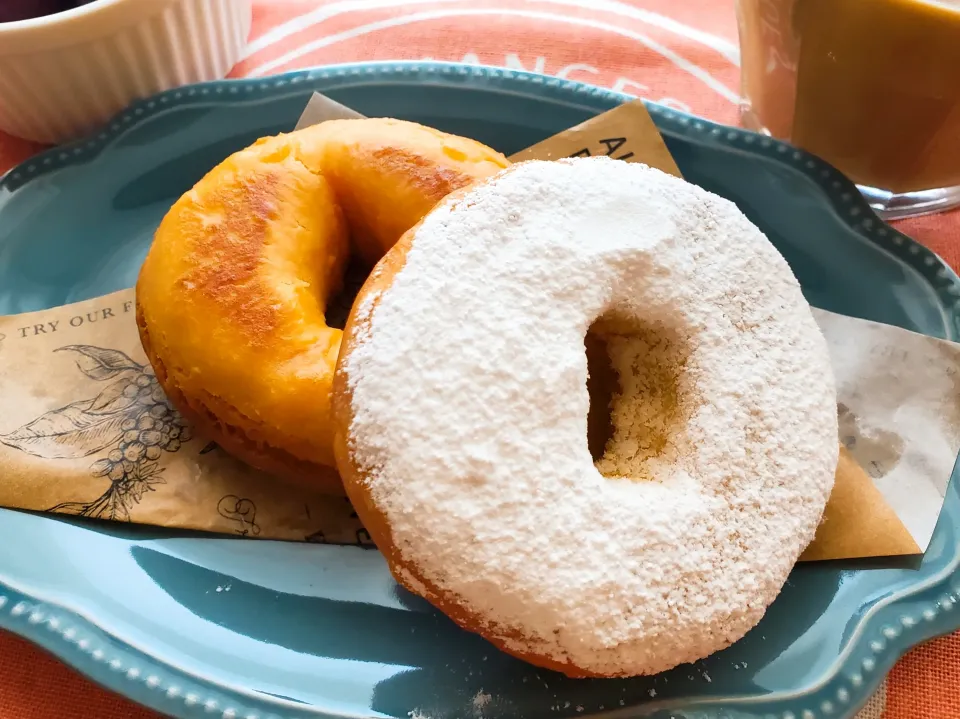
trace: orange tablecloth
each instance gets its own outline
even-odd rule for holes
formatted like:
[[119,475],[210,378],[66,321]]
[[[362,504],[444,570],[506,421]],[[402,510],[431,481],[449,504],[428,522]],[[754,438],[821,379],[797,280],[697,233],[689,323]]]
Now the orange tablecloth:
[[[733,0],[337,0],[257,0],[248,56],[232,71],[233,76],[263,75],[306,66],[359,60],[430,59],[504,65],[580,80],[643,96],[726,123],[736,124],[739,70]],[[0,719],[92,717],[98,719],[132,719],[154,715],[96,687],[20,639],[0,633]],[[861,719],[955,719],[960,716],[960,637],[959,633],[921,646],[902,659],[861,715]],[[960,211],[898,223],[900,228],[940,254],[956,268],[960,267]],[[40,149],[37,145],[0,135],[0,172]]]

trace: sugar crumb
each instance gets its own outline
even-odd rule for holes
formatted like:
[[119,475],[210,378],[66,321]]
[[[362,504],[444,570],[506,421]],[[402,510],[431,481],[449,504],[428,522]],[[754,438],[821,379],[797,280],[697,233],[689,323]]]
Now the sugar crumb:
[[488,706],[492,699],[492,695],[488,693],[484,693],[482,689],[472,698],[472,707],[475,712],[482,712],[482,710]]

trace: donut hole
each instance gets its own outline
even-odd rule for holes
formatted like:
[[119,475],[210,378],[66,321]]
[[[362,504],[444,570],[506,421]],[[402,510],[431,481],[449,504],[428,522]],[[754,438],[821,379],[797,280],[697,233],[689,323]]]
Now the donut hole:
[[649,480],[655,477],[654,465],[660,460],[669,461],[677,458],[685,424],[689,418],[691,406],[690,379],[684,370],[690,353],[689,345],[676,330],[661,322],[647,323],[630,318],[603,317],[592,325],[585,338],[588,371],[587,388],[590,400],[587,422],[587,444],[598,470],[604,477]]
[[614,399],[620,389],[619,379],[608,352],[606,338],[591,327],[585,338],[585,348],[588,368],[587,389],[590,400],[587,421],[587,436],[588,448],[594,461],[599,461],[603,456],[607,445],[614,435],[611,411]]
[[356,256],[351,256],[345,270],[340,289],[330,297],[325,312],[325,319],[328,327],[344,330],[351,309],[359,292],[370,273],[369,263]]

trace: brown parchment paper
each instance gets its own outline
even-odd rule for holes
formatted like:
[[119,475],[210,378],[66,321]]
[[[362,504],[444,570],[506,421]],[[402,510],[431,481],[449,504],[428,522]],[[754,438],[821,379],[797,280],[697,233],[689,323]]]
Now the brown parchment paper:
[[0,318],[0,492],[2,506],[257,537],[339,543],[369,543],[368,538],[346,499],[309,494],[286,486],[236,460],[188,429],[160,390],[141,347],[134,317],[134,291],[129,289],[94,299],[39,312]]
[[874,322],[858,320],[816,308],[813,313],[828,343],[837,384],[840,439],[854,460],[863,468],[877,490],[882,494],[922,550],[930,543],[960,446],[960,344]]
[[838,465],[833,491],[814,539],[801,556],[800,561],[870,557],[865,552],[878,556],[908,555],[920,553],[920,548],[874,483],[845,447],[841,445]]
[[[133,314],[133,289],[45,311],[0,317],[0,505],[4,506],[264,538],[368,545],[369,538],[346,499],[315,495],[282,484],[237,461],[187,427],[157,387],[140,345]],[[803,558],[809,560],[913,554],[921,548],[853,456],[845,452],[838,467],[837,484],[816,539]],[[643,104],[628,103],[512,156],[512,161],[602,154],[629,161],[642,161],[679,176],[679,172]],[[335,118],[362,117],[358,113],[323,96],[313,95],[297,128]],[[936,518],[937,511],[920,511]]]
[[638,100],[620,106],[512,155],[509,159],[513,162],[528,160],[551,160],[569,157],[585,157],[603,155],[630,162],[640,162],[679,177],[681,174],[652,119],[642,102]]

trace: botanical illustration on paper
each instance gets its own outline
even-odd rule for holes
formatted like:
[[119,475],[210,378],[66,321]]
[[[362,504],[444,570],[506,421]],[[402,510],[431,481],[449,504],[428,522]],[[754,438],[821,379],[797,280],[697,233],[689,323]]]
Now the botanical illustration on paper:
[[[322,528],[304,536],[304,541],[309,543],[322,544],[352,544],[364,548],[376,548],[367,530],[362,526],[355,530],[355,542],[343,541],[331,541],[327,538],[326,533]],[[359,518],[357,513],[351,504],[348,498],[344,497],[343,500],[349,508],[349,518],[355,520],[359,523]],[[306,512],[309,518],[309,507],[306,507]]]
[[88,502],[64,502],[46,510],[112,520],[130,520],[130,509],[140,502],[146,494],[165,481],[158,461],[165,452],[175,452],[191,438],[191,429],[168,401],[150,367],[136,362],[121,351],[89,345],[68,345],[53,351],[73,353],[79,371],[99,384],[99,392],[93,396],[49,411],[7,434],[0,435],[0,442],[36,457],[55,459],[91,457],[90,473],[107,484],[102,494]]
[[261,528],[256,522],[256,515],[257,511],[255,503],[248,498],[242,498],[232,494],[224,495],[219,501],[217,509],[221,516],[236,523],[235,533],[241,536],[251,536],[255,537],[260,534]]

